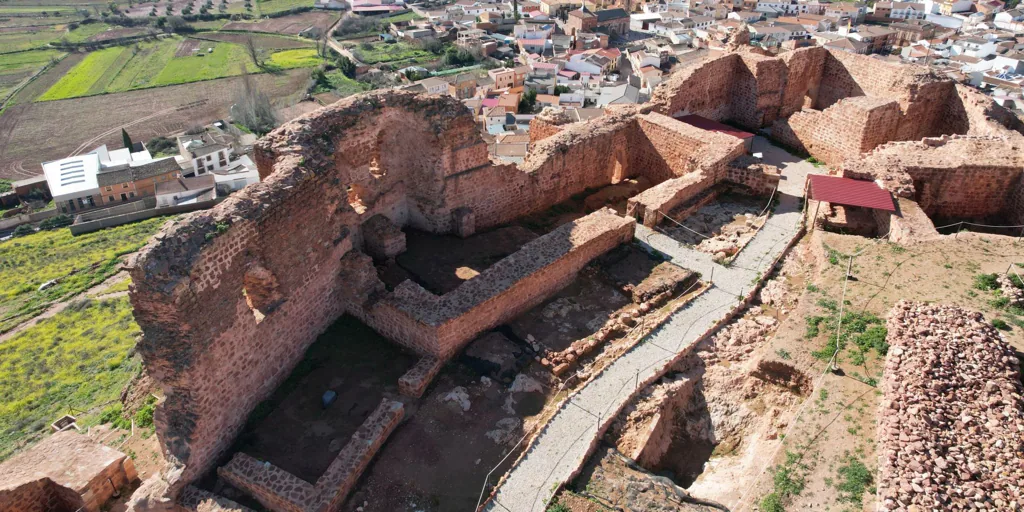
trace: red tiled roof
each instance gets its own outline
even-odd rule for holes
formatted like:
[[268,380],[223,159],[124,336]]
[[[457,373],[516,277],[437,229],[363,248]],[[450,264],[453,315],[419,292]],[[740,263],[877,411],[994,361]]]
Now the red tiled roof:
[[687,115],[676,118],[683,122],[702,129],[731,135],[740,139],[752,138],[754,134],[708,119],[698,115]]
[[858,180],[833,176],[815,175],[810,175],[810,195],[812,199],[847,206],[856,206],[896,212],[891,193],[872,181]]

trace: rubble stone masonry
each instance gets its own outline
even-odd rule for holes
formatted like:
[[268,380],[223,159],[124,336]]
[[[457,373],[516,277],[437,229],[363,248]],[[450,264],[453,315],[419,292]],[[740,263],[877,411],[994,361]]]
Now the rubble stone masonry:
[[[936,165],[935,170],[918,172],[924,182],[965,188],[950,195],[925,190],[923,208],[983,214],[1022,201],[1019,174],[995,159],[1019,166],[1019,136],[1005,110],[982,97],[913,67],[897,67],[869,58],[812,46],[774,57],[741,50],[706,60],[665,80],[645,106],[612,106],[599,118],[576,123],[549,122],[551,130],[540,130],[523,165],[492,162],[473,115],[455,98],[386,91],[355,95],[289,122],[255,143],[255,157],[262,180],[232,195],[213,209],[188,214],[165,226],[129,265],[134,285],[130,295],[143,336],[137,347],[146,367],[167,396],[156,411],[157,432],[170,463],[163,482],[143,488],[173,499],[222,457],[254,408],[285,379],[317,336],[342,314],[350,311],[390,338],[443,361],[480,330],[495,326],[564,284],[585,262],[632,235],[632,222],[601,212],[522,250],[444,297],[435,296],[408,282],[387,293],[365,251],[387,258],[402,250],[401,228],[466,236],[548,208],[581,192],[641,176],[655,186],[649,207],[633,200],[633,215],[648,222],[646,211],[670,207],[728,178],[769,179],[739,172],[729,164],[743,153],[742,143],[670,119],[678,113],[696,114],[755,130],[772,127],[791,119],[792,144],[816,154],[845,155],[848,160],[891,137],[899,140],[963,132],[963,154],[979,155],[972,144],[986,145],[989,156],[968,162],[986,178],[972,184],[967,172]],[[865,159],[888,165],[887,170],[851,166],[849,173],[870,176],[895,172],[899,193],[914,197],[914,156],[885,156],[883,148]],[[900,122],[892,136],[893,106],[873,98],[897,102]],[[903,151],[933,152],[934,147],[917,145]],[[854,121],[836,122],[844,108]],[[981,200],[993,200],[997,206],[977,206]]]
[[1020,218],[1024,211],[1019,199],[1024,192],[1020,190],[1024,168],[1024,138],[1015,134],[1009,138],[998,136],[947,136],[914,142],[895,142],[879,147],[864,158],[849,163],[841,169],[843,176],[859,179],[878,180],[895,195],[915,200],[926,214],[934,217],[980,219],[1000,214],[1009,219]]
[[893,309],[887,322],[889,347],[882,384],[883,396],[880,404],[878,493],[880,510],[1017,510],[1023,501],[1024,461],[1024,406],[1018,361],[1012,348],[980,314],[955,307],[899,301]]

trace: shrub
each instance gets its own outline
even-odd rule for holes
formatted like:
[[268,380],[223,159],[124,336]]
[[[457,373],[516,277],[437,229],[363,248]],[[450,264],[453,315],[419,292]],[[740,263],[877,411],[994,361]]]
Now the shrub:
[[74,221],[72,216],[64,214],[60,214],[47,219],[40,223],[40,229],[45,230],[51,230],[71,225]]
[[35,228],[28,224],[24,224],[17,227],[13,232],[13,237],[19,237],[29,235],[35,233]]
[[759,510],[762,512],[786,512],[783,506],[781,497],[777,493],[773,492],[761,499]]
[[974,288],[981,290],[994,290],[999,287],[997,274],[993,273],[989,274],[978,274],[974,276]]
[[134,418],[136,425],[142,428],[147,428],[153,425],[154,404],[147,404],[140,408],[135,414]]
[[863,462],[849,454],[845,464],[839,467],[837,471],[839,477],[836,487],[839,495],[838,500],[842,502],[861,504],[863,495],[872,482],[872,476],[870,472]]
[[1000,318],[996,318],[991,321],[992,325],[997,329],[1005,331],[1011,330],[1010,326],[1007,322]]

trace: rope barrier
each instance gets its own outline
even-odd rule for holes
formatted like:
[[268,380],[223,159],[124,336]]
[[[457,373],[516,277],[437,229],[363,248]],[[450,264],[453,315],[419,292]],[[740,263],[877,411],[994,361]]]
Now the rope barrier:
[[709,236],[705,235],[690,228],[684,225],[673,219],[663,212],[659,210],[654,210],[660,214],[666,219],[685,229],[706,239],[712,238]]
[[[817,389],[832,368],[840,351],[840,338],[844,303],[854,255],[850,255],[848,269],[844,277],[844,284],[840,304],[839,321],[836,332],[837,347],[825,368],[816,380],[812,389]],[[756,486],[758,482],[778,455],[784,446],[784,442],[780,442],[778,447],[772,452],[771,456],[766,458],[762,468],[737,503],[737,510],[741,511],[746,509],[746,501],[750,493]],[[803,401],[796,413],[790,421],[785,433],[780,439],[784,440],[790,437],[792,430],[796,425],[808,406],[813,401],[808,399]]]

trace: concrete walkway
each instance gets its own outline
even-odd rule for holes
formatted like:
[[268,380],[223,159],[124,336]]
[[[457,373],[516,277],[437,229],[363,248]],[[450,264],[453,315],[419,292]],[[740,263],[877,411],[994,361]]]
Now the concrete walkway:
[[672,362],[687,355],[708,331],[727,318],[741,306],[742,298],[752,291],[760,277],[766,274],[799,231],[801,215],[800,204],[806,174],[814,171],[814,167],[769,144],[759,136],[755,141],[755,152],[762,152],[766,162],[782,168],[784,179],[780,186],[780,205],[728,268],[712,262],[710,256],[681,245],[671,238],[638,225],[635,235],[638,243],[665,255],[674,263],[701,273],[704,280],[714,277],[712,287],[675,313],[664,323],[590,381],[566,401],[534,439],[521,460],[510,471],[494,497],[484,508],[488,511],[543,512],[555,489],[570,478],[584,463],[604,428],[633,395],[638,383],[641,387],[663,375]]

